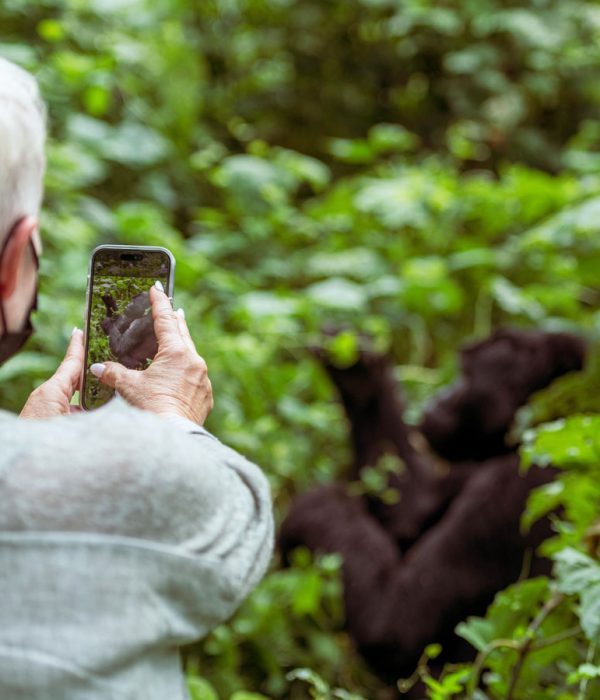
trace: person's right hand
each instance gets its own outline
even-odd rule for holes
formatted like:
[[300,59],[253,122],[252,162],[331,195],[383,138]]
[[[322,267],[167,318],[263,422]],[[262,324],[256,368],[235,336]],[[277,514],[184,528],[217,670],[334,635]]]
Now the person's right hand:
[[132,405],[159,414],[177,414],[202,425],[213,408],[212,390],[205,361],[197,352],[182,313],[177,313],[172,309],[169,298],[154,285],[149,291],[155,333],[158,343],[158,351],[149,367],[143,371],[128,369],[117,361],[92,365],[91,370],[103,383],[113,388]]
[[71,400],[79,385],[84,361],[84,351],[83,334],[81,330],[74,328],[65,358],[55,373],[51,377],[32,392],[20,414],[20,418],[35,419],[51,418],[60,415],[66,415],[80,411],[78,407],[71,405]]

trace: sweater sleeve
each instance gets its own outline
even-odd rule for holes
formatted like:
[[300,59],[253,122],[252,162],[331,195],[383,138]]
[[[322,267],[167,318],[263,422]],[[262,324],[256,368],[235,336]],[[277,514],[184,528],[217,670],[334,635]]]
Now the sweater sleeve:
[[269,484],[258,467],[199,427],[193,433],[158,416],[132,407],[118,397],[96,411],[42,421],[16,419],[0,421],[0,431],[4,448],[0,463],[0,493],[4,506],[0,513],[0,530],[61,531],[105,533],[138,538],[175,546],[182,552],[214,562],[243,595],[254,586],[264,573],[272,552],[273,522]]

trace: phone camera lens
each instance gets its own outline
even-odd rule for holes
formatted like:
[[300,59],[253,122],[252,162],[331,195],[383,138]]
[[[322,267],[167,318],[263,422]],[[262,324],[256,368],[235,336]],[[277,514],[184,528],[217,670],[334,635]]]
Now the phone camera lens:
[[143,255],[141,254],[123,254],[120,256],[121,260],[132,261],[139,261],[143,259]]

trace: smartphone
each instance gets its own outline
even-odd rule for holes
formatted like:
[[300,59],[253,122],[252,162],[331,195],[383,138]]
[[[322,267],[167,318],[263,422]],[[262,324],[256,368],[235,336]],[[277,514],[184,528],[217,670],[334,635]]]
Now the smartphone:
[[169,297],[173,296],[175,261],[173,254],[167,248],[147,246],[101,245],[92,251],[89,267],[84,328],[85,358],[80,387],[80,405],[85,410],[95,409],[107,403],[114,394],[114,390],[99,381],[90,371],[91,364],[112,361],[119,362],[130,369],[143,370],[150,364],[158,349],[154,330],[149,297],[149,288],[159,279]]

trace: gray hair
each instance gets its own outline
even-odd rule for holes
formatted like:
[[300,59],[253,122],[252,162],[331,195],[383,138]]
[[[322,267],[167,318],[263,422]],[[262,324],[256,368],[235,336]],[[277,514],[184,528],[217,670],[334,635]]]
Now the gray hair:
[[19,218],[27,215],[38,216],[43,194],[43,179],[45,167],[44,149],[46,132],[45,121],[45,108],[35,78],[22,68],[0,57],[0,246],[11,228]]

